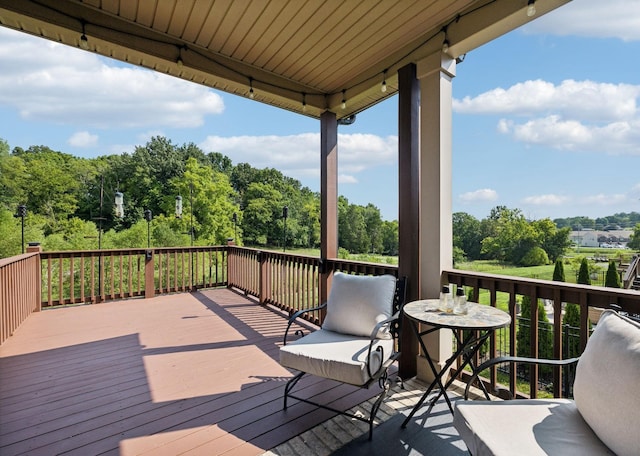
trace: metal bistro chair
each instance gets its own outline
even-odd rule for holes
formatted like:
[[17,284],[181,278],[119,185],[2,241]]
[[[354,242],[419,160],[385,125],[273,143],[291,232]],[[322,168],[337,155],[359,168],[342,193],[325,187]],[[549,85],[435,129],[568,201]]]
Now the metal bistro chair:
[[[333,277],[332,286],[328,301],[317,308],[300,310],[291,316],[284,338],[284,345],[280,350],[280,363],[285,367],[300,371],[285,385],[284,406],[286,410],[288,397],[365,422],[369,424],[369,439],[371,439],[375,417],[389,389],[388,369],[400,355],[398,340],[400,317],[405,300],[405,278],[397,279],[392,275],[370,276],[360,276],[336,272]],[[381,391],[368,416],[360,416],[292,394],[294,387],[306,373],[367,389],[373,383],[378,382]],[[304,313],[326,308],[326,315],[321,329],[305,335],[299,329],[295,334],[304,336],[291,342],[287,341],[291,324]]]

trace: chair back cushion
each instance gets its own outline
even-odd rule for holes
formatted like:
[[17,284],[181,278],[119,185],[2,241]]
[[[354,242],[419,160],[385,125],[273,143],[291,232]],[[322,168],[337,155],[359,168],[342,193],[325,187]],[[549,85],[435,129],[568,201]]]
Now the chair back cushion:
[[[396,284],[396,279],[393,275],[370,276],[353,275],[337,272],[333,276],[330,294],[327,303],[327,312],[322,327],[327,330],[350,335],[365,337],[369,337],[378,323],[390,317],[392,313]],[[390,339],[391,335],[387,329],[378,332],[378,338]]]
[[603,313],[576,367],[576,377],[574,383],[574,399],[580,413],[598,437],[614,452],[619,455],[640,455],[640,432],[633,430],[637,424],[637,420],[640,415],[640,395],[637,390],[640,379],[640,324],[609,310]]

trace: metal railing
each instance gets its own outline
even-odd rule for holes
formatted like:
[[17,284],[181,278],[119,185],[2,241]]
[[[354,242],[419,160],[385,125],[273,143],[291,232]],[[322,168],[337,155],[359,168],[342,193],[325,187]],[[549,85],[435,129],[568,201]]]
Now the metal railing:
[[[510,326],[497,331],[491,336],[487,356],[492,358],[498,356],[498,345],[504,342],[508,348],[508,355],[517,356],[518,307],[523,296],[528,296],[531,303],[537,303],[539,299],[549,300],[553,305],[553,359],[563,359],[563,339],[562,308],[567,303],[577,305],[580,313],[579,340],[578,352],[581,353],[586,345],[591,322],[597,323],[601,311],[614,304],[631,313],[640,313],[640,293],[630,290],[581,285],[543,280],[504,276],[466,271],[451,270],[442,272],[442,283],[451,283],[471,289],[474,300],[486,305],[501,307],[510,314],[512,321]],[[532,305],[529,328],[531,352],[528,357],[539,358],[538,352],[540,332],[537,305]],[[540,385],[539,376],[539,369],[536,365],[530,372],[528,397],[537,397]],[[509,370],[507,382],[510,392],[514,397],[523,393],[518,390],[517,365]],[[554,368],[553,377],[553,396],[562,397],[563,384],[562,373],[559,368]],[[487,374],[486,383],[490,389],[496,389],[498,382],[497,367],[493,366]],[[476,358],[475,363],[479,364],[480,359]],[[464,373],[460,372],[461,377],[465,377]]]

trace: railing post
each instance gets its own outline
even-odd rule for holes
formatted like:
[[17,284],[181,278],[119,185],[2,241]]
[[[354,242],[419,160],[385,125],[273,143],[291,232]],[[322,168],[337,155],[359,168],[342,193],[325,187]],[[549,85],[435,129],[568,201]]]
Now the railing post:
[[267,260],[266,262],[267,255],[260,251],[256,253],[257,255],[259,266],[258,275],[259,273],[259,296],[258,296],[260,304],[265,304],[267,297],[269,293],[268,285]]
[[154,251],[150,249],[145,251],[145,299],[153,298],[155,295],[155,284],[154,275],[155,270],[154,263]]
[[34,273],[35,277],[35,289],[36,293],[34,309],[35,312],[38,312],[42,310],[42,269],[40,257],[40,253],[42,252],[42,248],[39,243],[29,243],[27,249],[27,253],[38,253],[38,257],[35,263],[36,265]]

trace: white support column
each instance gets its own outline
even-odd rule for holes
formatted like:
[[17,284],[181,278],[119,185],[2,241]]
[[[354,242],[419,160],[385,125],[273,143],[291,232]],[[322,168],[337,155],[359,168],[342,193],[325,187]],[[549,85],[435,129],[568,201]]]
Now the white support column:
[[[441,287],[441,270],[452,268],[452,94],[452,80],[455,75],[456,61],[444,53],[437,52],[419,62],[417,68],[417,76],[420,81],[421,94],[420,99],[421,118],[420,123],[421,174],[420,181],[420,194],[421,200],[420,223],[421,238],[420,249],[421,288],[422,298],[437,298]],[[425,343],[436,366],[442,366],[452,354],[452,335],[450,330],[441,330],[426,336]],[[418,376],[426,380],[432,380],[432,373],[423,359],[418,365]]]

